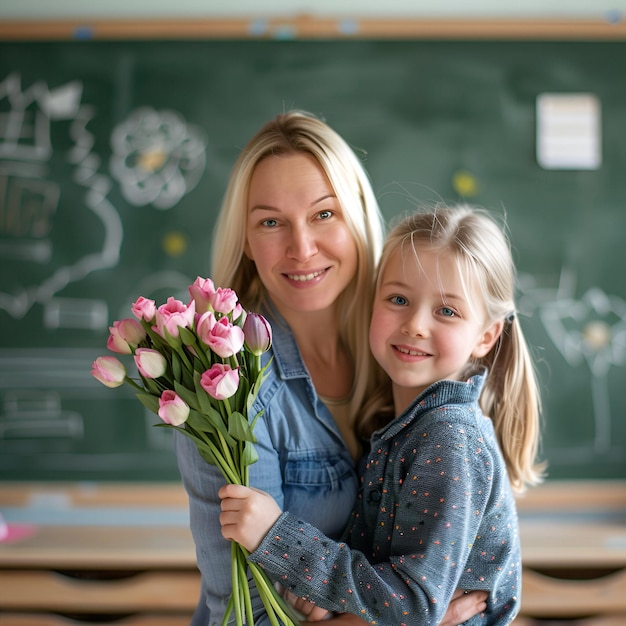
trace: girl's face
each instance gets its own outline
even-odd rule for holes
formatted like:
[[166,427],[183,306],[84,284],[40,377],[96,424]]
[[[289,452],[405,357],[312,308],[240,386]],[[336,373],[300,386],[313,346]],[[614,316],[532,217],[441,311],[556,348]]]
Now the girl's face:
[[393,252],[384,268],[375,297],[370,328],[370,346],[375,358],[391,378],[396,415],[400,414],[418,395],[434,382],[445,379],[458,380],[471,357],[484,357],[494,344],[502,329],[501,321],[488,325],[480,294],[472,284],[466,285],[467,294],[454,259],[445,253],[436,253],[427,249],[419,252],[419,262],[410,250],[404,253],[399,250]]
[[261,280],[275,305],[288,322],[293,313],[317,312],[334,306],[339,296],[355,277],[358,260],[356,244],[345,220],[339,202],[325,173],[315,158],[307,154],[296,153],[277,157],[267,157],[257,165],[251,178],[248,199],[248,215],[245,253],[255,264]]

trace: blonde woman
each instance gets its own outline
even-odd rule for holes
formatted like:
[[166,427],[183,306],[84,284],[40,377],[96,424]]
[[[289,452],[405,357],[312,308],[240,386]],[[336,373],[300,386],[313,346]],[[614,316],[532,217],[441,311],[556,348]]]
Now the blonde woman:
[[[263,126],[242,151],[232,171],[213,239],[211,276],[216,285],[235,289],[245,309],[262,312],[273,326],[272,367],[251,414],[264,410],[255,430],[259,459],[250,469],[252,485],[269,493],[281,507],[295,512],[333,537],[339,537],[347,524],[358,488],[355,464],[362,452],[353,426],[380,372],[368,351],[367,337],[375,268],[383,245],[383,223],[367,174],[350,146],[324,122],[307,113],[295,111],[280,115]],[[217,469],[203,461],[186,437],[176,436],[178,466],[190,501],[190,520],[202,582],[201,597],[192,626],[220,625],[230,593],[230,544],[221,536],[219,487],[225,482]],[[456,600],[450,608],[450,625],[464,621],[483,607],[484,593]],[[257,624],[267,624],[260,602],[256,608]]]

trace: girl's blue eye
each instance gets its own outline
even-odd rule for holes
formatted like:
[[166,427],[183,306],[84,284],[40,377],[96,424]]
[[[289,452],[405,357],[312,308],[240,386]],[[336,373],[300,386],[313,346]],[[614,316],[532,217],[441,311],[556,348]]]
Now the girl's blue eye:
[[442,307],[441,310],[441,314],[446,317],[454,317],[456,314],[453,310],[447,307]]
[[262,222],[262,225],[270,228],[276,226],[277,222],[275,219],[270,219],[272,218],[268,219],[267,219]]
[[408,303],[407,299],[401,296],[392,296],[389,300],[394,304],[398,304],[396,305],[404,306]]
[[329,210],[323,210],[325,211],[321,211],[318,215],[318,218],[322,220],[326,220],[330,218],[332,216],[332,212]]

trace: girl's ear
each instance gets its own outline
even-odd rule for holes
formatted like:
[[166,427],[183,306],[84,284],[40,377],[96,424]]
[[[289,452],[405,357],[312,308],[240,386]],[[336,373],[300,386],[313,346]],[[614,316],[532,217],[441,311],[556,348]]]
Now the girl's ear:
[[472,356],[476,358],[481,358],[488,354],[502,333],[504,325],[504,321],[500,320],[495,322],[485,330],[478,340],[472,353]]

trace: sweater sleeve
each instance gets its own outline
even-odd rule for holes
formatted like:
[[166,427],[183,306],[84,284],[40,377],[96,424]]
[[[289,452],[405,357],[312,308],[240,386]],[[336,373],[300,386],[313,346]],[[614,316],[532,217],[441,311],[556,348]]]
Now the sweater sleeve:
[[[350,612],[373,624],[438,624],[445,613],[453,592],[457,588],[481,520],[488,494],[484,458],[475,460],[468,454],[467,429],[449,429],[449,422],[433,426],[442,429],[441,436],[431,437],[437,442],[435,450],[428,443],[419,445],[419,453],[410,459],[404,453],[401,485],[393,496],[393,516],[378,512],[370,530],[384,546],[389,555],[379,560],[373,557],[377,539],[367,536],[362,549],[372,549],[370,561],[362,551],[331,540],[314,527],[287,512],[282,515],[250,558],[264,567],[270,577],[299,596],[306,597],[323,607],[334,612]],[[419,488],[412,482],[411,477],[419,477]]]

